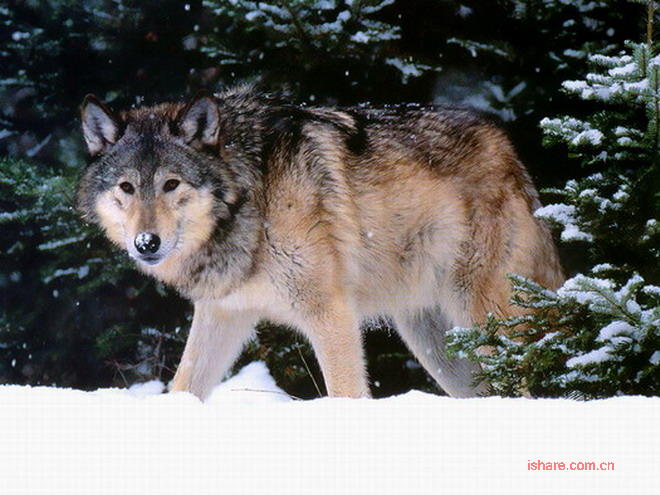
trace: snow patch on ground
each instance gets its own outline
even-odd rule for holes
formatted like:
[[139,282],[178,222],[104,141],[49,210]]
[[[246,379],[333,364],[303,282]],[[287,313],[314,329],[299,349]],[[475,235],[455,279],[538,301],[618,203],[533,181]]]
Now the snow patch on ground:
[[127,392],[131,395],[135,397],[145,397],[150,395],[154,395],[161,394],[165,390],[165,386],[162,381],[156,380],[146,382],[142,383],[137,383],[129,387]]
[[[164,385],[158,381],[133,386],[127,390],[107,389],[92,392],[42,387],[0,386],[0,477],[3,495],[42,494],[153,494],[314,494],[476,494],[583,493],[616,494],[624,493],[651,494],[657,487],[657,465],[660,441],[660,398],[625,397],[588,402],[491,398],[479,399],[454,399],[413,391],[400,396],[377,400],[321,399],[310,401],[293,401],[274,384],[263,363],[253,363],[216,389],[206,404],[187,393],[160,394]],[[528,462],[614,462],[614,471],[528,471]]]
[[206,404],[217,405],[235,404],[252,405],[277,402],[288,402],[293,400],[288,394],[278,387],[263,362],[254,362],[246,366],[233,377],[216,387],[207,400]]

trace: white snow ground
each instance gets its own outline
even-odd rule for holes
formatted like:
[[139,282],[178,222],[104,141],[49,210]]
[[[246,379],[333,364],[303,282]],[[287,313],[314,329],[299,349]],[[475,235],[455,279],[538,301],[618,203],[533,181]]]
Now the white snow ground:
[[[253,363],[216,389],[207,404],[186,393],[160,394],[163,384],[152,382],[126,390],[110,389],[88,392],[44,387],[0,386],[0,495],[31,494],[196,495],[207,494],[463,494],[660,494],[657,478],[660,465],[660,398],[625,397],[591,402],[489,398],[485,399],[453,399],[416,392],[381,400],[320,399],[311,401],[293,401],[277,387],[262,363]],[[614,462],[614,471],[528,471],[528,461],[554,462]]]

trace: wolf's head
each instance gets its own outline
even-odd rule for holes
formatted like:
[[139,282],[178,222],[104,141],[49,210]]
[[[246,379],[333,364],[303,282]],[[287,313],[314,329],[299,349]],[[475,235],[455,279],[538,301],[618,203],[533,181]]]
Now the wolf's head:
[[187,104],[167,104],[115,114],[92,95],[84,100],[81,110],[84,137],[92,159],[81,179],[78,192],[78,207],[85,219],[101,226],[111,240],[124,249],[145,268],[191,253],[207,241],[219,223],[231,217],[233,208],[241,199],[243,192],[218,154],[220,127],[220,117],[217,103],[211,94],[199,94]]

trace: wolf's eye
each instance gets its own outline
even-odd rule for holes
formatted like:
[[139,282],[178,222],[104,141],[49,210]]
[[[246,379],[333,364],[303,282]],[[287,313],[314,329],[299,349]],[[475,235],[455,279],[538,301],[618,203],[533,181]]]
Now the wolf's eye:
[[172,191],[176,189],[180,183],[180,181],[175,179],[169,179],[171,180],[167,180],[164,184],[163,189],[164,192],[168,192]]
[[119,184],[120,189],[125,193],[130,195],[134,193],[135,191],[134,187],[131,183],[127,182],[123,182]]

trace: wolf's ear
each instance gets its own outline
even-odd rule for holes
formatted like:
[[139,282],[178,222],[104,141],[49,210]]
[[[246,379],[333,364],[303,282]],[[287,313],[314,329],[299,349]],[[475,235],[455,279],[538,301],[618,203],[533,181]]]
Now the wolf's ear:
[[101,152],[108,146],[117,142],[121,134],[121,129],[120,120],[96,97],[90,94],[86,96],[81,107],[81,114],[83,134],[90,154],[95,155]]
[[214,146],[218,144],[220,123],[218,106],[210,92],[204,91],[199,91],[178,114],[176,123],[178,131],[185,141],[193,146],[198,145]]

